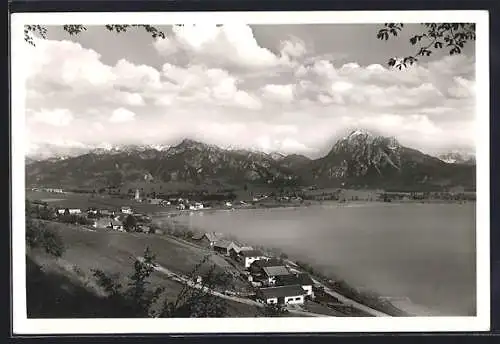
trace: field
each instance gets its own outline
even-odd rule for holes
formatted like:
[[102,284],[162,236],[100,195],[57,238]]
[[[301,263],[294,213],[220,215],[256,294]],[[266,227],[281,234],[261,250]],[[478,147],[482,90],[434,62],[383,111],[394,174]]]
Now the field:
[[167,208],[155,204],[139,203],[132,199],[126,198],[112,197],[108,195],[98,195],[74,193],[69,193],[61,194],[38,191],[26,191],[26,198],[32,201],[36,200],[46,202],[52,207],[79,208],[83,211],[91,207],[110,209],[116,209],[122,206],[131,206],[135,211],[139,212],[148,213],[165,211]]

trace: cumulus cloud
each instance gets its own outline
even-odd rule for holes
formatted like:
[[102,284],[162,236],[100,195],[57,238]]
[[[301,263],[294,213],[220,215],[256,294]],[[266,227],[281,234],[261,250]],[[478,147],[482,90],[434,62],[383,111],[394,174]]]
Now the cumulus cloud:
[[305,55],[306,49],[304,42],[295,37],[283,40],[280,45],[278,53],[274,53],[270,49],[263,47],[258,43],[250,26],[245,24],[232,24],[220,26],[198,24],[194,25],[173,26],[172,34],[165,39],[158,39],[153,44],[157,52],[163,56],[170,57],[180,54],[189,57],[189,64],[197,64],[214,67],[245,70],[249,69],[253,70],[266,69],[281,66],[293,65],[296,59]]
[[262,87],[262,92],[265,97],[282,102],[288,103],[294,101],[294,95],[295,85],[291,84],[283,85],[269,84]]
[[136,114],[133,112],[124,108],[119,108],[115,110],[114,110],[112,114],[109,119],[110,122],[115,123],[120,123],[133,121],[135,118]]
[[[165,40],[143,41],[138,45],[116,47],[123,55],[112,60],[101,49],[95,50],[73,41],[40,40],[31,51],[27,65],[27,124],[31,137],[31,145],[55,139],[55,127],[66,127],[56,133],[59,139],[90,143],[112,142],[116,143],[140,140],[152,143],[171,143],[185,136],[195,137],[213,144],[315,155],[345,128],[362,127],[393,135],[405,143],[423,150],[452,143],[455,134],[465,143],[473,141],[471,131],[467,129],[474,117],[475,90],[474,59],[466,56],[448,56],[415,65],[403,71],[394,70],[378,63],[362,64],[354,57],[337,59],[338,51],[316,54],[306,39],[288,36],[277,39],[273,45],[257,38],[251,27],[242,24],[233,26],[175,26]],[[139,127],[145,133],[139,137],[133,134]],[[145,50],[142,56],[135,54],[139,46]],[[120,122],[120,130],[106,130]]]

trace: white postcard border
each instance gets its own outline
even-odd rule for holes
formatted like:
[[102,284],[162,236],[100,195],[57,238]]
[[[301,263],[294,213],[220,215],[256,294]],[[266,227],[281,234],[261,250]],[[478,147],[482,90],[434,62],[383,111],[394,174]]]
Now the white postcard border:
[[[489,143],[489,19],[487,11],[353,11],[325,12],[193,12],[81,13],[16,13],[11,16],[11,55],[12,131],[12,216],[13,334],[82,334],[171,333],[241,333],[288,332],[292,333],[313,332],[436,332],[487,331],[490,327],[490,250]],[[477,217],[476,221],[477,277],[477,317],[399,317],[377,318],[254,318],[194,319],[27,319],[26,309],[25,240],[25,172],[24,149],[25,114],[25,63],[27,51],[23,35],[24,24],[58,25],[77,23],[89,25],[116,24],[140,24],[163,25],[185,23],[226,24],[244,22],[250,24],[286,24],[327,23],[331,24],[400,22],[405,23],[436,22],[476,22],[476,52],[477,152]]]

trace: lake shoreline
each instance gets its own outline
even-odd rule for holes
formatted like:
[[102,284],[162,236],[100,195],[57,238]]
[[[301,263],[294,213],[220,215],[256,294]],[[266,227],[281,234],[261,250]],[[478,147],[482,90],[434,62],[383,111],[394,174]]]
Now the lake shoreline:
[[[307,273],[313,278],[347,298],[378,311],[388,314],[390,316],[406,317],[425,316],[440,316],[438,312],[422,305],[411,302],[404,302],[398,301],[397,303],[386,300],[381,300],[379,295],[369,290],[365,291],[361,291],[354,287],[339,276],[334,276],[334,274],[325,274],[313,266],[294,258],[290,257],[284,252],[280,250],[282,254],[285,254],[287,261],[297,268]],[[166,232],[167,235],[178,236],[182,231],[202,233],[205,232],[203,228],[193,228],[174,219],[178,216],[189,216],[190,211],[183,211],[183,213],[173,216],[168,216],[167,222],[172,223],[176,234]],[[274,256],[273,249],[259,245],[252,245],[263,251],[270,256]],[[246,208],[232,210],[222,209],[210,209],[212,213],[234,211],[249,210],[251,209]],[[226,238],[242,242],[236,235],[226,235]],[[160,228],[164,230],[166,223],[160,221]],[[373,202],[356,202],[358,205],[366,203],[375,203]],[[343,204],[338,204],[338,207],[346,207],[349,205]],[[285,207],[289,209],[302,207]],[[192,244],[197,245],[189,240],[185,240]],[[315,205],[325,205],[322,202]],[[263,208],[256,208],[251,210],[262,209]],[[201,210],[206,213],[209,210]]]
[[464,204],[475,203],[475,201],[459,201],[437,200],[416,201],[412,200],[402,200],[389,202],[377,201],[353,201],[343,202],[332,200],[326,200],[324,201],[306,201],[303,203],[285,204],[287,203],[276,203],[253,205],[227,207],[221,206],[194,210],[186,209],[185,210],[173,209],[157,212],[152,212],[151,215],[156,217],[167,216],[171,217],[182,216],[189,216],[193,214],[202,213],[230,212],[233,211],[258,210],[299,209],[311,207],[328,205],[329,206],[335,205],[337,207],[355,207],[373,205],[385,206],[409,204]]

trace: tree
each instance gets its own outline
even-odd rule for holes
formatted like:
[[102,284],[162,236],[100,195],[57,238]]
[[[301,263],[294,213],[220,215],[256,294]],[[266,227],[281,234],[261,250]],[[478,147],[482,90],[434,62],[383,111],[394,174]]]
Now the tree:
[[25,232],[27,249],[33,249],[42,248],[47,253],[56,257],[61,257],[65,250],[63,241],[60,235],[55,231],[53,229],[47,228],[45,223],[33,219],[31,209],[32,208],[31,204],[28,200],[26,203]]
[[149,279],[154,270],[155,264],[155,255],[146,247],[143,257],[134,261],[134,271],[128,278],[128,282],[125,287],[118,282],[118,276],[111,276],[100,270],[93,270],[93,274],[97,281],[97,283],[104,291],[107,295],[107,299],[115,305],[116,314],[121,317],[154,317],[155,314],[152,306],[156,303],[164,290],[163,286],[151,289]]
[[124,225],[124,229],[128,232],[135,231],[137,227],[137,219],[132,215],[128,215],[125,221]]
[[[450,55],[462,54],[462,50],[466,44],[476,39],[475,27],[475,23],[421,23],[423,31],[414,35],[409,39],[409,43],[417,48],[415,53],[402,58],[391,57],[388,61],[388,65],[395,68],[402,69],[412,65],[421,57],[428,57],[436,50],[446,49]],[[404,29],[404,23],[386,23],[383,28],[379,29],[376,37],[381,40],[389,40],[390,38],[397,37],[400,32]]]
[[[150,33],[153,38],[161,38],[163,39],[167,36],[163,32],[154,26],[150,25],[105,25],[105,27],[108,31],[113,32],[119,33],[126,32],[130,29],[141,28]],[[46,39],[48,30],[47,27],[40,25],[26,25],[24,29],[24,37],[25,41],[35,47],[35,45],[33,37],[36,35],[43,39]],[[71,36],[77,35],[87,30],[87,27],[83,25],[64,25],[63,30],[67,32]]]
[[[124,285],[119,283],[119,276],[111,276],[100,270],[94,270],[93,273],[98,285],[104,290],[109,301],[113,302],[116,316],[121,317],[221,317],[227,313],[227,302],[214,295],[211,291],[218,284],[223,284],[226,288],[232,284],[225,273],[215,272],[215,266],[210,267],[203,280],[196,289],[191,283],[185,283],[175,299],[171,300],[165,298],[160,302],[165,288],[160,287],[152,288],[149,279],[155,268],[156,264],[154,254],[146,247],[143,258],[135,260],[133,273],[128,278],[128,283]],[[206,255],[188,276],[189,281],[194,281],[210,257]]]

